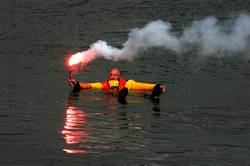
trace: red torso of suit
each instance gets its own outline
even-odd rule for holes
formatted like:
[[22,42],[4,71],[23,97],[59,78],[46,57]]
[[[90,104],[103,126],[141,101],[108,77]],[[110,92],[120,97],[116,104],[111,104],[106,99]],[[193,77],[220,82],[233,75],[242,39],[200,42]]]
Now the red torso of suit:
[[[119,90],[120,90],[124,88],[126,84],[126,82],[127,80],[121,77],[119,81],[118,91]],[[108,81],[110,80],[107,80],[103,82],[103,89],[106,90],[111,90],[112,89],[109,84]]]

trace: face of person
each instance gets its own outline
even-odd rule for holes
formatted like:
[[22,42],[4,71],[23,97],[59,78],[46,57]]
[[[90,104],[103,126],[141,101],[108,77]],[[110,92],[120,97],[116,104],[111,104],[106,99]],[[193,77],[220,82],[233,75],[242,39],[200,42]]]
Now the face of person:
[[119,80],[120,78],[120,71],[117,69],[112,69],[109,74],[109,80]]

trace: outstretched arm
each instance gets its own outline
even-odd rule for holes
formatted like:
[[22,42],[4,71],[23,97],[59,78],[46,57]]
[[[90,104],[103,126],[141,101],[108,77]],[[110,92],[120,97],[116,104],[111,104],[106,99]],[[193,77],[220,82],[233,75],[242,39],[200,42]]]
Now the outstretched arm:
[[137,91],[153,91],[156,85],[159,85],[159,87],[163,93],[164,92],[166,91],[166,87],[165,86],[161,84],[157,84],[147,83],[139,82],[132,80],[128,80],[126,83],[126,88],[128,88],[128,90]]
[[126,88],[131,91],[150,91],[151,93],[150,97],[153,98],[157,98],[163,93],[166,91],[166,87],[164,85],[160,84],[155,84],[147,83],[137,82],[133,80],[128,80],[126,83]]
[[69,79],[68,82],[71,87],[73,87],[74,91],[79,91],[83,89],[101,89],[103,88],[103,84],[99,82],[91,83],[85,83],[77,81],[74,79]]

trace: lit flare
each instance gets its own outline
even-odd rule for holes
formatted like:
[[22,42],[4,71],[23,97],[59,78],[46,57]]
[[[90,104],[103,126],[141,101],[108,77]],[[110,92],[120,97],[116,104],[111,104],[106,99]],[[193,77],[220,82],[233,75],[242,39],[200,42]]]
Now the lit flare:
[[77,70],[78,63],[79,64],[80,64],[82,59],[82,55],[79,51],[79,53],[73,54],[68,60],[69,75],[69,79],[71,80],[73,79],[72,74],[72,72]]
[[79,52],[71,56],[68,62],[68,64],[70,67],[74,65],[78,65],[80,62],[81,64],[81,62],[83,58],[83,54]]

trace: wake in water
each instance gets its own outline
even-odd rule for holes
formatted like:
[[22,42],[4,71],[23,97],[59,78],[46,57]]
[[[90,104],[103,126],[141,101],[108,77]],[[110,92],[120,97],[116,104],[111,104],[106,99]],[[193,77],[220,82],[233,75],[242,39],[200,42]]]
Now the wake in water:
[[230,19],[222,23],[218,21],[215,17],[211,16],[204,19],[192,22],[190,26],[186,27],[180,35],[177,35],[171,31],[172,27],[170,23],[161,20],[150,22],[144,27],[132,29],[128,36],[128,40],[124,43],[122,48],[120,49],[108,45],[106,41],[98,41],[90,46],[90,49],[73,55],[79,59],[83,64],[87,64],[97,58],[103,58],[115,61],[122,60],[131,60],[151,48],[160,48],[170,50],[178,54],[183,54],[192,51],[196,51],[197,55],[206,56],[220,56],[239,53],[249,56],[250,38],[250,16],[243,14],[233,19]]

